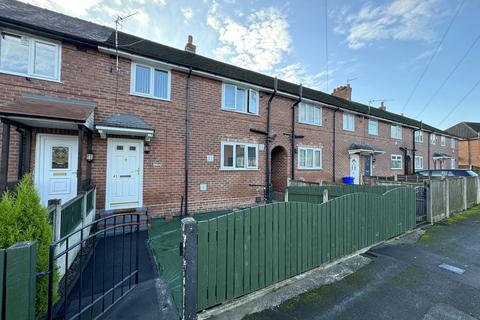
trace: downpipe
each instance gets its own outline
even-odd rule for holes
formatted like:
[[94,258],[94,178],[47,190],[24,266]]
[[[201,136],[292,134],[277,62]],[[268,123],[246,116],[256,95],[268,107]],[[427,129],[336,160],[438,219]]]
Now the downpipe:
[[278,80],[275,76],[274,83],[274,90],[271,94],[268,101],[267,106],[267,111],[266,134],[266,164],[265,180],[266,196],[266,202],[271,204],[272,200],[271,179],[270,156],[271,158],[270,151],[270,137],[271,115],[271,104],[273,99],[277,93],[278,84]]

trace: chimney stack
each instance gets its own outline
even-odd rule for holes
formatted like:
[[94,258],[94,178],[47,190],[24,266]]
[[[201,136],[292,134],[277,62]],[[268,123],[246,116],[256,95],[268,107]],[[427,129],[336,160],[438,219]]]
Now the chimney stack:
[[380,110],[384,110],[385,111],[386,110],[386,106],[384,105],[384,101],[381,101],[380,107],[379,108]]
[[189,35],[188,38],[187,44],[185,46],[185,51],[196,54],[196,45],[193,44],[193,39],[192,35]]
[[349,83],[345,86],[340,86],[334,89],[334,90],[331,95],[351,101],[352,89]]

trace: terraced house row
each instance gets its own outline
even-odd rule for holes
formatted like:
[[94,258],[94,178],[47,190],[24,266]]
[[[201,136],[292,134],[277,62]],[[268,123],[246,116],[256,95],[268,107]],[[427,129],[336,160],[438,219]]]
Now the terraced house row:
[[372,107],[351,101],[351,86],[343,86],[328,94],[207,58],[195,53],[195,47],[190,36],[184,51],[140,38],[105,27],[12,0],[1,0],[0,5],[0,114],[2,121],[2,152],[0,179],[3,188],[15,183],[26,172],[32,172],[44,203],[56,198],[66,201],[90,185],[97,185],[97,207],[109,210],[147,206],[152,214],[189,212],[250,205],[270,199],[284,190],[289,179],[341,182],[342,177],[353,176],[358,184],[364,175],[410,174],[419,169],[454,167],[457,153],[456,137],[416,120],[386,111],[384,106]]

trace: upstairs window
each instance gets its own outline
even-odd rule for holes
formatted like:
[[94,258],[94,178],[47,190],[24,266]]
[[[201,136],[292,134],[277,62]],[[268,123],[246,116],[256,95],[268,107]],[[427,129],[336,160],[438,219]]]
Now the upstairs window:
[[375,119],[369,119],[368,124],[368,134],[371,135],[378,135],[378,121]]
[[445,136],[441,136],[440,140],[441,138],[441,146],[446,146],[446,137]]
[[416,171],[418,169],[423,169],[423,157],[421,156],[415,156],[415,167]]
[[355,131],[355,115],[351,113],[348,113],[344,112],[343,115],[343,130],[348,131]]
[[253,114],[258,115],[259,109],[259,95],[257,91],[250,89],[239,87],[235,85],[229,84],[223,84],[222,105],[223,109],[235,111],[243,113]]
[[456,142],[454,138],[451,138],[451,148],[455,148],[456,146]]
[[423,143],[424,140],[424,136],[422,131],[415,131],[415,142],[422,143]]
[[300,103],[299,106],[299,122],[301,123],[314,125],[321,126],[322,124],[322,108],[318,106],[311,104],[304,103]]
[[169,71],[157,69],[146,65],[134,63],[132,65],[131,94],[137,95],[165,100],[170,100],[170,73]]
[[432,133],[430,136],[430,143],[433,145],[437,144],[436,143],[436,135]]
[[221,170],[239,170],[258,169],[258,144],[250,144],[230,142],[222,142],[221,147]]
[[402,138],[402,126],[398,125],[393,125],[392,123],[391,128],[391,138],[401,140]]
[[26,36],[5,32],[0,33],[0,72],[23,76],[48,80],[54,80],[58,81],[60,78],[60,45]]
[[298,168],[301,169],[321,169],[322,167],[322,149],[318,148],[298,147]]

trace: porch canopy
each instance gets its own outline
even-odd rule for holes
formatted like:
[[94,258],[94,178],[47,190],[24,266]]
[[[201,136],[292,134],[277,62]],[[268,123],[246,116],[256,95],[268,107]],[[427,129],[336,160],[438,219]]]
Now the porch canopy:
[[435,152],[434,154],[433,152],[432,158],[433,156],[433,160],[443,160],[450,159],[454,158],[452,156],[445,153]]
[[154,128],[152,127],[141,118],[135,115],[131,114],[116,114],[111,116],[103,121],[98,121],[95,127],[99,133],[102,138],[106,138],[108,134],[109,135],[124,135],[131,136],[144,137],[145,141],[150,141],[154,134]]
[[383,154],[386,152],[385,151],[379,148],[372,145],[356,143],[355,142],[350,145],[348,150],[349,154],[371,155],[379,154]]
[[0,189],[4,190],[12,184],[13,188],[17,181],[8,184],[8,175],[10,143],[10,133],[11,127],[15,127],[20,134],[20,138],[18,162],[18,180],[20,180],[26,172],[30,172],[31,155],[32,147],[31,143],[32,135],[32,129],[37,128],[62,129],[78,131],[78,161],[77,180],[78,186],[77,191],[80,191],[82,184],[89,184],[91,172],[91,163],[87,164],[87,179],[81,182],[82,172],[82,156],[84,136],[84,132],[87,131],[87,153],[92,153],[92,138],[94,118],[95,102],[83,101],[46,96],[35,95],[27,93],[22,93],[19,97],[12,102],[0,106],[0,117],[3,125],[0,167]]

